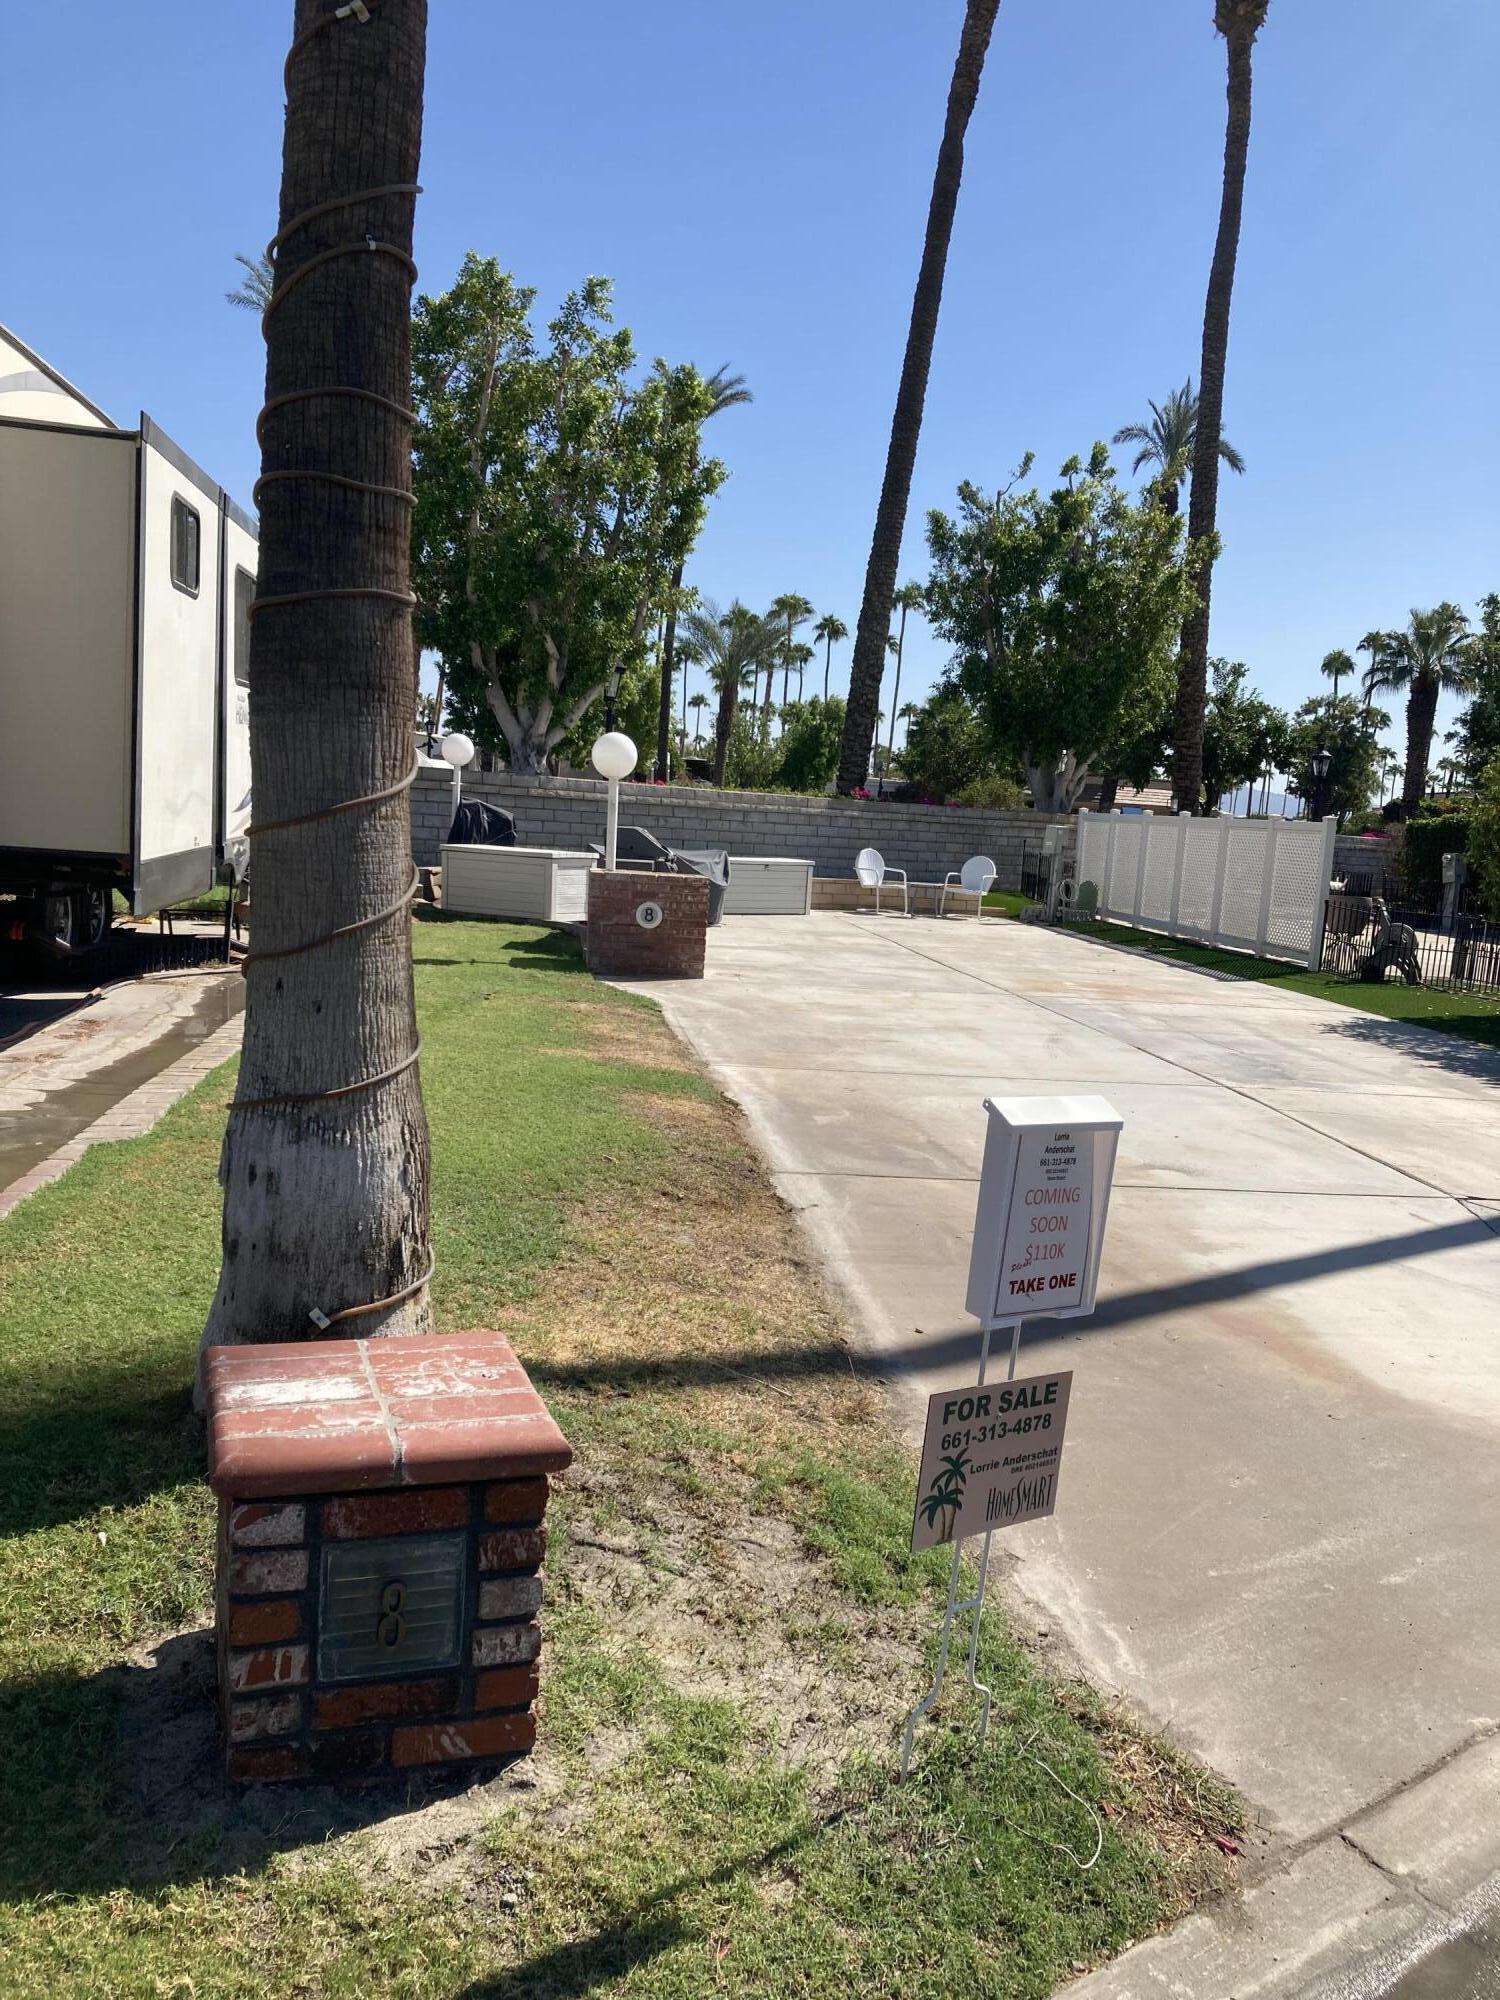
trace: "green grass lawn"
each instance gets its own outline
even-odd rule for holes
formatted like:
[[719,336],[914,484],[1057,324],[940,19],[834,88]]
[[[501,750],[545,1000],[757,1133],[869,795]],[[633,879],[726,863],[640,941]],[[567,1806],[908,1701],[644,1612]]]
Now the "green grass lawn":
[[[894,1779],[898,1724],[929,1672],[947,1564],[908,1555],[914,1465],[891,1441],[878,1387],[854,1369],[834,1310],[738,1125],[647,1004],[594,985],[562,938],[524,928],[429,920],[413,932],[434,1160],[438,1323],[504,1327],[576,1446],[577,1460],[554,1505],[538,1754],[478,1789],[435,1781],[365,1794],[222,1786],[211,1717],[211,1509],[187,1387],[217,1270],[217,1155],[233,1068],[221,1069],[141,1141],[99,1148],[0,1225],[0,1994],[561,2000],[566,1996],[1039,1996],[1222,1884],[1233,1800],[1078,1685],[1051,1677],[992,1619],[980,1651],[997,1703],[988,1754],[971,1751],[972,1709],[952,1697],[923,1736],[914,1780]],[[1087,1873],[1094,1824],[1036,1759],[1103,1814],[1103,1850]]]
[[1500,1046],[1500,1002],[1472,993],[1442,991],[1391,981],[1376,985],[1305,970],[1285,962],[1203,945],[1104,920],[1082,920],[1070,926],[1074,933],[1237,978],[1273,984],[1283,990],[1303,993],[1356,1010]]
[[990,891],[983,897],[983,906],[986,911],[995,911],[1011,917],[1019,916],[1023,910],[1036,907],[1034,899],[1017,892]]

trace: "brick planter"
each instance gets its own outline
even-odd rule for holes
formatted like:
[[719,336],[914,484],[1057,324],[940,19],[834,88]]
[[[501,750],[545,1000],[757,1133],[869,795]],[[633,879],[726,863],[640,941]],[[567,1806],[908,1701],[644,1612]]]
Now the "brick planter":
[[218,1498],[217,1625],[220,1700],[228,1776],[237,1781],[371,1779],[431,1766],[513,1759],[534,1743],[547,1475],[567,1467],[572,1453],[506,1341],[481,1332],[440,1339],[403,1338],[212,1348],[204,1355],[211,1485]]
[[599,976],[637,976],[702,977],[705,964],[709,885],[702,877],[623,870],[610,873],[598,868],[588,876],[588,911],[585,952],[588,969]]

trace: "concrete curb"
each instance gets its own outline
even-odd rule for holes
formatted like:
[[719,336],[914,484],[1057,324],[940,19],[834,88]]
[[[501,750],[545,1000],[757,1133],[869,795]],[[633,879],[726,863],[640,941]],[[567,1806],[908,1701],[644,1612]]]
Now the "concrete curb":
[[25,1199],[40,1188],[58,1180],[94,1144],[135,1138],[149,1131],[171,1106],[187,1094],[201,1079],[239,1049],[243,1025],[243,1013],[216,1029],[196,1048],[122,1098],[117,1104],[0,1193],[0,1219],[11,1213]]
[[1389,1798],[1365,1809],[1244,1889],[1187,1917],[1176,1928],[1129,1950],[1111,1964],[1061,1990],[1060,2000],[1375,2000],[1424,1959],[1500,1908],[1500,1736],[1491,1731]]

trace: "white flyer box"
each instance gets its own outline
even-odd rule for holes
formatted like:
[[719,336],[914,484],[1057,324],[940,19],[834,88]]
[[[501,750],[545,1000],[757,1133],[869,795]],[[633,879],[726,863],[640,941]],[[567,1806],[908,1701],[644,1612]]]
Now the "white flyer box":
[[985,1099],[988,1120],[965,1308],[987,1326],[998,1326],[1033,1317],[1079,1317],[1093,1311],[1121,1118],[1105,1098],[1089,1095]]

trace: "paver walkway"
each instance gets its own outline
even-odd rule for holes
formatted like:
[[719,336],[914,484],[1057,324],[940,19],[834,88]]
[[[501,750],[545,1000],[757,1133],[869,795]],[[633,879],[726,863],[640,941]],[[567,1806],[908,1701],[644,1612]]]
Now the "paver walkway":
[[775,1173],[849,1297],[864,1337],[906,1380],[913,1420],[929,1389],[971,1378],[977,1336],[962,1304],[987,1094],[1098,1090],[1125,1119],[1097,1315],[1075,1332],[1028,1332],[1022,1365],[1076,1370],[1057,1517],[1011,1536],[1013,1587],[1085,1668],[1240,1786],[1283,1853],[1329,1836],[1464,1752],[1487,1753],[1500,1721],[1500,1236],[1500,1053],[1250,982],[1221,981],[1028,925],[817,914],[807,919],[733,918],[712,934],[706,981],[647,987],[746,1110]]

